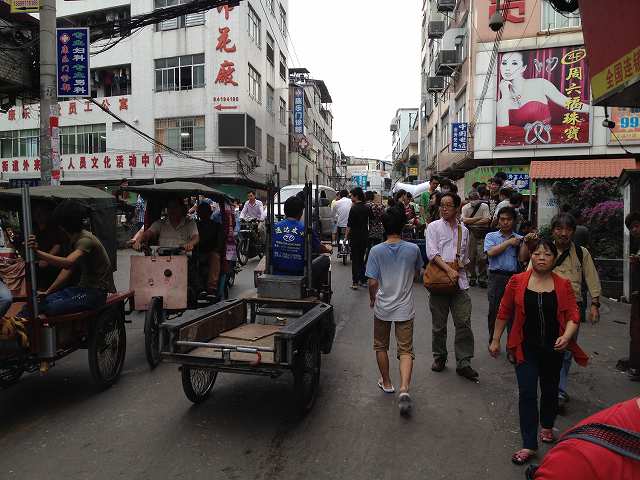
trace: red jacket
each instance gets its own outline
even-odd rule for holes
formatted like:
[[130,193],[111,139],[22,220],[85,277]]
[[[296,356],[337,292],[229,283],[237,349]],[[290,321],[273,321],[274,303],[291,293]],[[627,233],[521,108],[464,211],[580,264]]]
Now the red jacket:
[[[524,338],[524,324],[526,320],[525,307],[525,293],[533,270],[528,271],[512,276],[508,283],[498,311],[497,319],[507,322],[513,319],[513,324],[508,337],[507,348],[515,357],[518,364],[524,362],[524,355],[522,346]],[[560,335],[564,334],[568,320],[579,325],[580,316],[572,286],[570,281],[552,273],[558,306],[557,313]],[[585,366],[589,358],[572,338],[567,348],[573,354],[574,358],[579,365]]]

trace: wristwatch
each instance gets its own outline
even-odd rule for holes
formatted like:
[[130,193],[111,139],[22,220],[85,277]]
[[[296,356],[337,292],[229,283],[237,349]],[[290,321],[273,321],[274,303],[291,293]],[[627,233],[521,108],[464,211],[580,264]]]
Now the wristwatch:
[[601,305],[599,301],[592,301],[591,305],[596,307],[599,308],[601,307]]

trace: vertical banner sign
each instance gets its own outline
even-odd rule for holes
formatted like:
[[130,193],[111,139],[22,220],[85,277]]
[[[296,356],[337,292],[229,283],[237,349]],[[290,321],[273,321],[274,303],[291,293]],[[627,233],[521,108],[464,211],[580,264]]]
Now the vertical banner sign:
[[451,151],[454,152],[467,152],[467,143],[468,123],[453,123],[452,126]]
[[49,119],[49,125],[51,140],[51,158],[52,162],[51,181],[51,186],[59,186],[61,178],[60,162],[59,117],[52,114]]
[[10,13],[38,13],[40,8],[40,0],[10,0],[10,7],[11,5]]
[[57,50],[56,56],[57,62],[57,96],[60,98],[79,97],[90,97],[89,31],[89,28],[58,28],[56,40]]
[[304,134],[304,90],[300,87],[296,87],[294,91],[294,134]]

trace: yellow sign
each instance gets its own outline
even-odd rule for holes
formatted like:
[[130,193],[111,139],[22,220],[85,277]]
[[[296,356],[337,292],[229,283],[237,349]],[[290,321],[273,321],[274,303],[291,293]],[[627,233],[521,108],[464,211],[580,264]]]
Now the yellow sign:
[[408,170],[408,175],[411,176],[418,176],[418,167],[409,167]]
[[11,9],[11,13],[38,13],[40,9],[40,0],[10,0]]
[[593,76],[591,84],[594,104],[600,100],[619,88],[634,83],[640,79],[640,46],[632,50],[604,69]]
[[611,130],[610,144],[617,144],[617,140],[624,142],[640,142],[640,108],[610,107],[610,118],[616,125]]

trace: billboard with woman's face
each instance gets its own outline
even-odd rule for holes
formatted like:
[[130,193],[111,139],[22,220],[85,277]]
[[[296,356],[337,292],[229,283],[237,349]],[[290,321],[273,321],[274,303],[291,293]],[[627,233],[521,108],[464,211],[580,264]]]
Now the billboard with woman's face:
[[590,144],[590,88],[585,46],[572,46],[510,52],[503,52],[498,55],[496,122],[496,147],[513,147],[534,148],[548,146],[568,146]]

